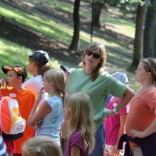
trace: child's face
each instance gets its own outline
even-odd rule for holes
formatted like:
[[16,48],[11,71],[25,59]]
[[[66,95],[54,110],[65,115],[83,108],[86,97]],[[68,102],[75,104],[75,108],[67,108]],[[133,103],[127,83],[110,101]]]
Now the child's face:
[[69,120],[71,115],[71,110],[65,106],[63,110],[63,115],[65,120]]
[[34,68],[35,63],[31,61],[28,62],[27,71],[30,73],[32,73]]
[[142,83],[145,79],[146,77],[148,72],[145,71],[144,67],[144,63],[142,62],[140,62],[136,71],[135,70],[136,77],[136,81],[139,81],[137,82]]
[[49,83],[43,76],[43,84],[45,92],[50,93],[50,92],[52,88],[52,83]]
[[17,73],[13,70],[9,70],[7,73],[7,79],[6,77],[7,84],[8,86],[12,86],[12,87],[16,86],[20,83],[22,82],[22,77],[17,75]]

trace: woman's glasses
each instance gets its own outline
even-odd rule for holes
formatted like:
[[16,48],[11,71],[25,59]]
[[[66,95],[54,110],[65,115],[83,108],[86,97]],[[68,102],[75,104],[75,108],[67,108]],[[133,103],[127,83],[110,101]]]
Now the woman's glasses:
[[96,53],[94,53],[91,51],[87,50],[86,53],[88,56],[94,55],[92,56],[97,59],[100,58],[100,55]]

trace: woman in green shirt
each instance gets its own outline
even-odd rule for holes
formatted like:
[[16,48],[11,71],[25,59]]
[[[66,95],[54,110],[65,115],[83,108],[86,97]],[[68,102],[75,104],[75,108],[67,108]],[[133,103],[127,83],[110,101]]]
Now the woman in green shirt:
[[[83,92],[87,94],[90,98],[92,103],[94,113],[93,116],[95,124],[96,129],[95,130],[95,138],[96,142],[95,147],[90,156],[103,156],[104,140],[103,126],[103,122],[104,118],[108,115],[112,115],[118,113],[131,99],[134,95],[134,92],[123,84],[115,79],[113,77],[103,70],[104,65],[106,62],[106,58],[107,56],[105,46],[102,44],[97,42],[93,42],[86,47],[84,51],[81,66],[84,68],[76,69],[72,72],[71,73],[68,81],[66,87],[66,92],[68,93],[79,92]],[[116,97],[122,97],[122,99],[120,103],[112,110],[105,109],[105,107],[107,100],[109,94],[110,94]]]

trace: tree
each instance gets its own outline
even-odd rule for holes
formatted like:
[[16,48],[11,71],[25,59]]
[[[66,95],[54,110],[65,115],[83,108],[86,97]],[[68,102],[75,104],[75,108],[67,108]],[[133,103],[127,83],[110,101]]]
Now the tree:
[[151,0],[151,6],[148,7],[147,12],[145,23],[144,38],[144,42],[143,57],[147,58],[148,57],[155,57],[156,55],[156,0]]
[[141,4],[139,4],[137,8],[136,26],[135,33],[134,46],[133,59],[132,66],[137,66],[140,60],[140,59],[142,56],[143,38],[144,26],[145,20],[146,10],[147,6],[145,5],[141,6]]
[[74,7],[73,15],[74,27],[74,32],[73,36],[72,41],[69,47],[70,50],[74,50],[76,53],[78,51],[79,39],[80,24],[79,10],[80,4],[80,0],[75,0]]
[[93,26],[98,27],[100,28],[101,24],[100,23],[100,18],[102,7],[103,5],[102,0],[96,0],[94,3],[94,0],[91,2],[93,3],[92,6],[92,22]]

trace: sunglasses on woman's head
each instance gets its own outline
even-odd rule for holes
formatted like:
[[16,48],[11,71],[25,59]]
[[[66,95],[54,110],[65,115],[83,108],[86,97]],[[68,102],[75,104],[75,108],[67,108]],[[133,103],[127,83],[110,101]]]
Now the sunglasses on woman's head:
[[86,53],[88,56],[94,55],[92,56],[97,59],[100,58],[100,55],[96,53],[94,53],[91,51],[87,50]]

